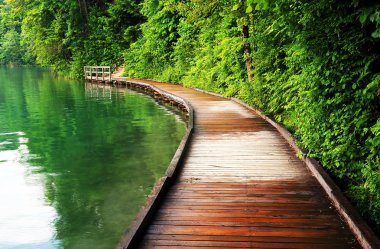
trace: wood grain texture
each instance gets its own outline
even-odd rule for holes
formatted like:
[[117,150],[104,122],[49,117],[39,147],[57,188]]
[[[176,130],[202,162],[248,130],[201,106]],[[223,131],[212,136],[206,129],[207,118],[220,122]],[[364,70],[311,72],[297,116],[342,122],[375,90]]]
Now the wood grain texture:
[[318,182],[312,175],[302,160],[296,157],[296,153],[275,128],[262,119],[254,112],[232,101],[175,85],[150,81],[146,82],[188,101],[194,109],[194,130],[188,151],[183,161],[182,169],[174,184],[170,186],[139,245],[140,248],[360,248],[354,236],[340,217]]

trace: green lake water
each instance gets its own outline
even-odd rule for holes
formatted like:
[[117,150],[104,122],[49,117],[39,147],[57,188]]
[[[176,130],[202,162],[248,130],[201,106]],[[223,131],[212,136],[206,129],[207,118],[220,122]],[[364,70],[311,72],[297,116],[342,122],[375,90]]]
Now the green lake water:
[[163,175],[173,156],[185,131],[185,122],[173,109],[158,104],[149,97],[121,88],[113,88],[102,85],[95,85],[78,81],[60,80],[54,78],[48,70],[18,68],[12,69],[0,68],[0,249],[6,249],[95,248],[114,248],[124,232],[139,210],[157,180]]

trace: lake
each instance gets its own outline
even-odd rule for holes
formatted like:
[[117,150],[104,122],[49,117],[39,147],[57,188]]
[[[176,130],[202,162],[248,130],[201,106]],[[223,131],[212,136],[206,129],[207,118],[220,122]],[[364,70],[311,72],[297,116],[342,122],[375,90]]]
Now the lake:
[[185,123],[183,117],[174,109],[157,103],[149,97],[126,89],[55,78],[49,70],[32,68],[0,68],[0,242],[0,248],[8,249],[93,248],[114,248],[130,223],[134,218],[157,180],[163,175],[185,132]]

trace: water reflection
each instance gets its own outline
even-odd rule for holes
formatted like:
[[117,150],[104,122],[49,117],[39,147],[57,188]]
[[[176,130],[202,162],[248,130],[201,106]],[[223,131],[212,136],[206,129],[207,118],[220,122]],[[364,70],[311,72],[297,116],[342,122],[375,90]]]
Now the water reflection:
[[113,248],[144,202],[156,180],[163,175],[185,131],[184,123],[170,108],[161,106],[148,97],[117,88],[101,85],[91,85],[73,81],[53,80],[49,72],[31,69],[17,69],[9,70],[0,68],[0,135],[0,233],[0,248],[84,248]]
[[0,191],[0,200],[4,200],[0,206],[0,248],[10,247],[11,248],[50,248],[58,244],[51,239],[54,238],[54,221],[57,216],[56,210],[44,202],[44,186],[42,176],[29,175],[27,161],[29,157],[29,151],[27,145],[28,140],[23,132],[15,132],[13,133],[0,133],[0,189],[8,191]]
[[85,87],[86,97],[89,98],[105,98],[112,99],[112,92],[118,91],[117,90],[117,88],[109,85],[103,84],[96,84],[88,82],[85,83]]

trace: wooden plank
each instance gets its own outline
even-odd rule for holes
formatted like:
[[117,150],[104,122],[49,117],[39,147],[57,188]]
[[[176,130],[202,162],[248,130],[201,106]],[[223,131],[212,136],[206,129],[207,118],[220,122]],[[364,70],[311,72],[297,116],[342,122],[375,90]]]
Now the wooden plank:
[[273,237],[273,236],[280,237],[298,237],[302,238],[313,237],[317,237],[324,238],[322,237],[343,236],[347,236],[348,232],[342,232],[341,230],[329,229],[318,229],[294,228],[286,227],[288,228],[266,227],[259,227],[245,226],[235,227],[213,226],[206,225],[200,226],[193,226],[159,225],[155,225],[153,224],[149,226],[147,233],[152,234],[180,235],[206,235],[231,236],[248,236],[252,237],[255,236],[266,237],[264,236]]
[[311,249],[329,248],[336,249],[336,248],[347,249],[347,247],[338,242],[335,241],[328,244],[318,243],[313,244],[309,243],[294,243],[290,244],[280,243],[263,243],[247,242],[215,241],[209,242],[194,240],[196,241],[186,241],[164,240],[155,240],[153,241],[149,240],[144,242],[141,248],[155,248],[159,249],[174,248],[196,249],[203,248],[223,248],[227,249],[232,248],[270,248],[285,249],[289,248],[296,249],[302,249],[306,248]]
[[[343,246],[348,243],[352,243],[354,241],[346,240],[348,239],[343,237],[311,238],[287,237],[272,237],[248,236],[213,236],[205,235],[207,236],[184,235],[165,235],[147,234],[146,237],[147,240],[155,240],[178,241],[195,241],[216,242],[220,241],[227,242],[249,242],[264,243],[269,241],[273,243],[290,244],[288,245],[301,244],[305,245],[312,244],[316,244],[328,246],[331,243],[338,243]],[[323,246],[319,248],[327,248]],[[307,246],[302,248],[308,248]]]

